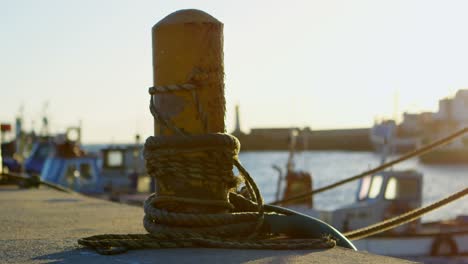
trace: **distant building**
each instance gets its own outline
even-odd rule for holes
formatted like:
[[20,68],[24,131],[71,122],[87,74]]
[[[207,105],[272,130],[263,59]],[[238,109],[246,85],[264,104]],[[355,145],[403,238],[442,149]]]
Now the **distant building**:
[[444,121],[453,121],[463,126],[468,125],[468,88],[463,90],[459,90],[456,94],[454,98],[446,98],[439,101],[439,107],[438,112],[434,114],[434,119]]
[[[404,112],[402,122],[397,125],[392,119],[377,123],[372,128],[370,137],[375,147],[379,150],[381,145],[390,142],[395,146],[391,146],[398,151],[406,151],[414,148],[421,143],[428,143],[446,136],[460,129],[468,126],[468,89],[463,90],[459,90],[453,98],[446,98],[439,100],[439,107],[437,112],[408,113]],[[450,147],[458,148],[468,144],[468,135],[463,138],[459,138],[451,143]]]
[[[434,113],[430,112],[425,112],[416,114],[408,113],[404,113],[402,122],[398,127],[398,131],[397,136],[401,138],[404,137],[419,137],[423,143],[427,143],[443,137],[454,132],[455,131],[468,126],[468,90],[464,89],[457,92],[453,98],[446,98],[439,100],[439,104],[438,111]],[[454,141],[450,144],[450,147],[463,147],[468,139],[465,135],[465,139],[461,138]]]
[[468,90],[459,90],[453,98],[446,98],[439,100],[439,106],[438,111],[434,113],[430,112],[425,112],[416,114],[408,113],[404,113],[402,122],[399,126],[399,130],[402,135],[414,135],[423,134],[428,132],[437,134],[450,132],[456,129],[459,129],[468,126]]
[[433,122],[434,116],[433,112],[425,112],[416,114],[414,113],[409,113],[405,112],[403,115],[403,119],[401,123],[398,128],[398,135],[404,137],[408,137],[415,136],[419,135],[423,133],[425,128],[429,124]]
[[[468,127],[468,88],[463,90],[459,90],[453,98],[445,98],[439,101],[439,107],[438,112],[434,113],[433,138],[439,138],[447,135],[465,127]],[[450,145],[450,147],[458,148],[466,146],[468,140],[468,136],[453,141]]]

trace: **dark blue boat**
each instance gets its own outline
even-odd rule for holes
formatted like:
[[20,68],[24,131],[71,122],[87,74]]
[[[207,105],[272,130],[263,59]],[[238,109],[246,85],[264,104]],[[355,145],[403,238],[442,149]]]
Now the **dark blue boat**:
[[66,139],[61,142],[54,142],[52,146],[48,145],[42,145],[37,147],[36,152],[36,157],[31,159],[37,161],[38,168],[43,157],[41,154],[45,155],[49,152],[44,161],[42,169],[40,174],[42,179],[53,183],[67,187],[79,192],[91,194],[103,192],[103,186],[100,174],[97,155],[91,155],[84,152],[79,146],[79,144],[68,139]]

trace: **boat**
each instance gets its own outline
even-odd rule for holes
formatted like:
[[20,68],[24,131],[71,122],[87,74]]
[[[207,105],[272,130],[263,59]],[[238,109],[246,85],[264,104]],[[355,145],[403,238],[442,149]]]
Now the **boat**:
[[387,149],[388,149],[395,153],[402,153],[410,151],[416,149],[419,143],[419,137],[415,136],[404,136],[400,135],[400,129],[394,120],[385,120],[381,122],[374,124],[370,131],[369,137],[373,147],[376,153],[381,153]]
[[11,124],[7,123],[1,123],[0,126],[0,158],[2,167],[2,171],[10,172],[17,172],[21,171],[21,165],[17,158],[17,155],[15,155],[16,149],[17,147],[16,138],[13,140],[6,140],[7,136],[12,132],[12,128]]
[[79,139],[71,138],[69,133],[57,136],[53,142],[54,146],[45,160],[40,175],[42,180],[66,187],[85,194],[95,194],[104,193],[103,185],[98,164],[98,157],[95,155],[89,154],[82,150],[79,144]]
[[[54,136],[48,133],[48,120],[45,115],[42,119],[42,132],[39,136],[33,131],[27,132],[23,130],[23,119],[21,116],[16,118],[14,138],[10,136],[11,140],[7,141],[5,139],[7,135],[11,134],[12,130],[12,125],[7,123],[0,124],[0,134],[2,135],[1,144],[3,160],[3,167],[5,171],[18,173],[25,172],[31,175],[40,175],[45,162],[54,146]],[[73,128],[69,128],[67,130],[73,130]],[[76,128],[80,132],[80,128]]]
[[442,148],[429,153],[424,154],[420,156],[420,162],[427,164],[468,164],[468,144],[466,147],[456,148]]
[[45,162],[49,155],[52,151],[54,147],[53,140],[50,138],[43,138],[33,143],[31,151],[29,155],[24,162],[24,169],[26,173],[31,174],[35,174],[40,175],[45,163]]
[[[313,187],[312,175],[308,172],[295,169],[295,160],[297,140],[299,133],[297,129],[291,129],[289,139],[289,154],[288,159],[284,173],[280,166],[275,165],[271,166],[278,172],[277,189],[275,196],[276,200],[280,200],[280,197],[287,199],[301,193],[306,193],[312,191]],[[308,209],[313,208],[313,196],[309,196],[304,198],[287,202],[282,205],[299,212],[308,211]],[[309,142],[305,141],[302,143],[306,144]],[[282,187],[284,183],[284,188]]]
[[135,135],[135,144],[117,145],[111,145],[100,149],[101,163],[101,171],[100,175],[102,179],[105,193],[109,194],[109,199],[115,201],[136,205],[141,205],[146,197],[151,193],[155,191],[155,184],[154,179],[148,176],[145,166],[145,162],[142,156],[142,150],[143,146],[140,142],[140,135]]
[[75,137],[71,137],[69,133],[78,133],[77,130],[70,129],[67,133],[57,137],[53,141],[53,146],[45,160],[40,174],[42,180],[72,189],[75,191],[100,198],[114,201],[125,202],[132,200],[129,195],[140,194],[147,196],[151,188],[151,180],[147,176],[144,167],[144,161],[141,155],[141,147],[138,135],[136,144],[120,145],[112,145],[104,147],[97,153],[89,153],[83,150],[79,143],[80,139]]
[[[356,194],[356,202],[348,206],[329,212],[321,212],[319,218],[331,224],[339,230],[345,232],[355,230],[402,214],[422,206],[422,174],[413,170],[394,171],[389,170],[361,179]],[[381,234],[353,242],[359,250],[365,250],[373,253],[391,256],[407,257],[416,256],[448,256],[468,254],[468,216],[460,216],[453,220],[429,222],[425,223],[417,220]]]
[[[84,193],[93,194],[103,193],[108,194],[110,200],[120,200],[121,196],[134,193],[139,190],[148,193],[150,189],[151,180],[145,176],[144,160],[141,156],[141,145],[139,135],[136,135],[136,144],[127,144],[111,145],[101,148],[97,153],[88,153],[81,147],[81,126],[69,127],[63,132],[53,136],[47,132],[39,136],[32,132],[27,133],[22,130],[22,119],[17,117],[15,137],[11,140],[1,144],[2,162],[2,172],[24,173],[30,177],[39,177],[46,181]],[[1,127],[2,143],[12,131],[11,124],[2,123]],[[47,121],[44,121],[43,127],[47,126]]]
[[[355,202],[347,206],[331,211],[322,211],[311,207],[303,201],[299,200],[293,205],[282,203],[282,205],[300,212],[304,214],[318,218],[330,224],[340,231],[345,233],[371,225],[402,214],[422,206],[422,196],[423,174],[414,170],[399,170],[389,169],[360,179],[357,191],[355,195]],[[381,255],[400,257],[443,256],[464,255],[468,254],[468,216],[461,215],[455,219],[423,223],[419,219],[386,232],[359,240],[353,241],[358,249]],[[387,151],[383,151],[382,163],[385,162]],[[287,182],[282,193],[286,193],[287,186],[294,183]],[[287,169],[292,161],[288,160]],[[308,192],[296,192],[297,195]],[[295,152],[291,148],[290,153]],[[302,189],[308,189],[308,185]],[[283,200],[289,197],[283,196]]]

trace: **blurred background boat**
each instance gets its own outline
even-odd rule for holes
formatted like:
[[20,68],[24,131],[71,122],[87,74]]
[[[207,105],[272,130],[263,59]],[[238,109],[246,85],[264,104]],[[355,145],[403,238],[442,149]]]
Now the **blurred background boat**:
[[[353,236],[352,232],[399,216],[423,206],[423,174],[413,169],[397,169],[393,167],[359,179],[357,188],[353,194],[347,193],[349,204],[330,210],[320,210],[315,207],[311,196],[302,197],[295,200],[280,202],[317,189],[312,187],[312,174],[295,169],[296,143],[297,131],[291,130],[290,150],[285,168],[285,178],[282,169],[276,164],[272,167],[279,172],[279,176],[274,203],[317,218],[330,224],[351,239],[359,239],[353,242],[359,250],[363,250],[378,254],[401,257],[432,256],[448,256],[468,254],[468,214],[462,214],[448,220],[428,221],[415,220],[369,237],[358,238]],[[387,140],[387,144],[382,144],[380,165],[387,163],[387,156],[393,154]],[[321,192],[312,197],[322,196]],[[342,189],[342,185],[332,189]],[[331,180],[329,184],[337,182]],[[320,206],[317,202],[316,206]]]

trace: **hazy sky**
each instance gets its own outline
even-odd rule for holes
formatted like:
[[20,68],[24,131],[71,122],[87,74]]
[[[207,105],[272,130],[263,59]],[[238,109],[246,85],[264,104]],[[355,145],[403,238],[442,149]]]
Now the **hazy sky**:
[[152,86],[151,27],[165,16],[179,9],[194,8],[206,11],[224,23],[227,112],[226,122],[229,132],[234,126],[234,105],[240,102],[242,128],[281,126],[309,126],[314,129],[359,127],[370,126],[376,116],[392,117],[394,109],[394,95],[399,94],[399,111],[437,110],[438,99],[452,95],[459,89],[468,87],[468,38],[466,34],[468,1],[395,1],[351,1],[347,0],[337,1],[151,1],[109,0],[43,1],[0,0],[0,121],[12,121],[23,103],[26,126],[30,129],[33,119],[38,129],[43,103],[49,101],[48,111],[52,129],[56,131],[83,120],[83,142],[130,142],[137,131],[145,138],[152,133],[152,118],[148,109],[147,87]]

